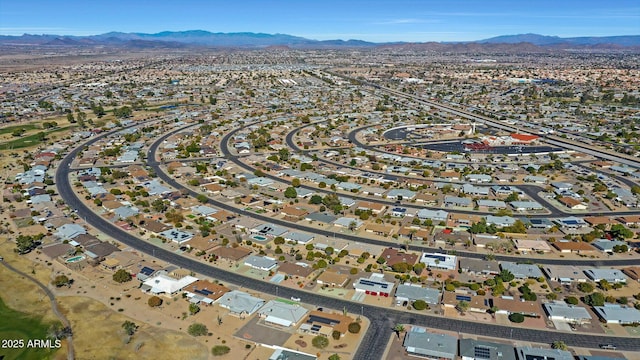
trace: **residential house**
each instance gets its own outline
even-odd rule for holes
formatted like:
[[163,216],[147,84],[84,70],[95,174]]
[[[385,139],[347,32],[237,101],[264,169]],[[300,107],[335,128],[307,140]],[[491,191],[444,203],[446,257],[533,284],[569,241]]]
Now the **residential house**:
[[183,289],[190,303],[204,303],[208,305],[213,303],[231,290],[225,286],[205,280],[200,280],[188,285]]
[[388,297],[391,293],[395,285],[395,282],[389,282],[384,279],[384,274],[374,273],[368,278],[359,278],[355,283],[354,281],[353,286],[357,292],[363,292],[368,295]]
[[600,282],[601,280],[605,280],[610,283],[626,283],[627,280],[625,275],[620,270],[616,269],[607,269],[592,268],[584,270],[585,275],[590,279],[595,282]]
[[403,343],[403,346],[409,355],[430,359],[436,359],[440,360],[447,359],[454,360],[457,355],[458,346],[456,337],[449,335],[432,333],[428,332],[426,328],[412,326],[406,333]]
[[406,301],[407,303],[411,303],[417,300],[424,300],[427,304],[436,305],[440,302],[440,291],[431,288],[423,287],[417,284],[399,284],[396,288],[395,296],[396,304],[401,304]]
[[575,253],[580,254],[589,253],[593,253],[597,250],[588,243],[580,241],[574,241],[560,240],[553,243],[552,242],[552,246],[562,253]]
[[244,264],[248,266],[259,270],[268,271],[275,269],[278,265],[278,262],[273,258],[262,256],[256,255],[252,255],[245,259]]
[[559,282],[564,285],[569,285],[575,282],[586,282],[588,279],[583,270],[575,266],[569,265],[544,265],[543,270],[549,279],[549,280]]
[[526,346],[516,347],[516,352],[517,360],[532,360],[536,359],[557,360],[574,360],[574,357],[572,353],[568,351],[556,349],[542,348],[537,348]]
[[568,304],[563,301],[551,301],[553,302],[544,303],[543,306],[545,312],[550,320],[561,321],[574,324],[588,324],[592,318],[586,308]]
[[419,255],[408,253],[391,248],[386,248],[379,257],[384,259],[387,266],[392,266],[398,263],[405,263],[411,265],[415,265],[419,259]]
[[597,306],[593,307],[594,312],[598,315],[600,319],[607,323],[620,324],[640,324],[640,310],[636,309],[633,307],[624,306],[619,304],[611,304],[607,303],[603,306]]
[[269,300],[263,307],[258,310],[258,314],[266,323],[273,324],[284,327],[288,327],[296,325],[299,322],[306,316],[309,310],[298,304],[292,304],[276,300]]
[[421,257],[420,262],[424,263],[428,268],[440,269],[449,270],[455,270],[457,266],[457,257],[453,255],[444,254],[438,253],[423,253]]
[[538,266],[531,264],[523,264],[512,262],[503,261],[499,263],[502,270],[507,270],[513,274],[515,278],[520,280],[529,278],[533,278],[537,279],[543,276],[542,272]]
[[462,360],[516,360],[515,350],[513,345],[495,342],[491,342],[482,340],[470,339],[459,339],[459,354]]
[[337,331],[344,336],[348,330],[348,325],[355,320],[352,318],[339,313],[333,313],[317,310],[309,312],[307,319],[300,325],[299,330],[301,332],[328,337],[332,336],[332,331]]
[[487,261],[482,259],[466,258],[460,258],[459,267],[462,271],[470,273],[474,275],[485,276],[495,275],[499,274],[500,270],[499,263],[492,261]]
[[348,274],[343,273],[329,270],[325,270],[316,280],[317,283],[321,285],[326,285],[334,287],[344,287],[347,283],[349,279]]
[[222,307],[229,310],[231,314],[242,317],[251,315],[260,309],[265,303],[265,301],[259,298],[238,290],[234,290],[224,294],[217,302]]
[[141,290],[144,292],[148,292],[156,295],[160,294],[164,294],[168,296],[174,295],[187,286],[197,281],[197,278],[190,276],[185,276],[179,279],[167,275],[164,273],[160,272],[155,275],[146,279],[141,286]]

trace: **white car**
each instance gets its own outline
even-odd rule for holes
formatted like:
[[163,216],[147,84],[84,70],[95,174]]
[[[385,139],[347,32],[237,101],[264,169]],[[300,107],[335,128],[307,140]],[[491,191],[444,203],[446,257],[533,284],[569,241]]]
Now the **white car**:
[[291,297],[292,302],[293,301],[299,302],[302,300],[298,297]]

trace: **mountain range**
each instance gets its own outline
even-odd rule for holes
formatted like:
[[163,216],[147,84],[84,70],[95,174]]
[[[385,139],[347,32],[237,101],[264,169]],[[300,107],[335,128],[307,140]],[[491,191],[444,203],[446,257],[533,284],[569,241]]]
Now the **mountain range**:
[[577,37],[565,38],[533,34],[507,35],[469,42],[441,43],[434,42],[416,43],[395,42],[391,43],[376,43],[359,40],[315,40],[284,34],[272,34],[245,32],[229,33],[214,33],[202,30],[192,30],[188,31],[166,31],[152,34],[112,32],[98,35],[83,36],[39,35],[26,34],[19,36],[0,36],[0,45],[43,46],[108,46],[141,48],[168,47],[175,48],[197,46],[216,47],[261,48],[274,46],[296,48],[386,47],[408,47],[441,49],[443,50],[453,48],[472,49],[480,47],[502,47],[501,45],[515,45],[529,47],[547,47],[564,48],[569,47],[610,49],[630,47],[640,47],[640,35],[636,35],[601,37]]

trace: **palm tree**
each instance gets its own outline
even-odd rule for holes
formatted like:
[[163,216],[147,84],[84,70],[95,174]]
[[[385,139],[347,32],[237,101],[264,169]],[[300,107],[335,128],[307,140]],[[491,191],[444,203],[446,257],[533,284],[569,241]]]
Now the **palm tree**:
[[393,330],[396,334],[399,339],[400,333],[405,331],[403,324],[396,324]]

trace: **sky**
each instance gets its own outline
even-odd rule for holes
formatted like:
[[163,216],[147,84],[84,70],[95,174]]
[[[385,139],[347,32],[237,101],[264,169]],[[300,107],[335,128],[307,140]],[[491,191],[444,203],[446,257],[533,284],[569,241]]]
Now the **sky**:
[[356,39],[375,42],[406,41],[410,42],[479,40],[501,35],[532,33],[564,37],[593,36],[640,35],[640,0],[507,0],[321,0],[128,0],[0,0],[0,35],[43,34],[70,35],[94,35],[114,31],[152,33],[163,31],[204,30],[215,32],[252,32],[289,34],[318,40],[339,39]]

